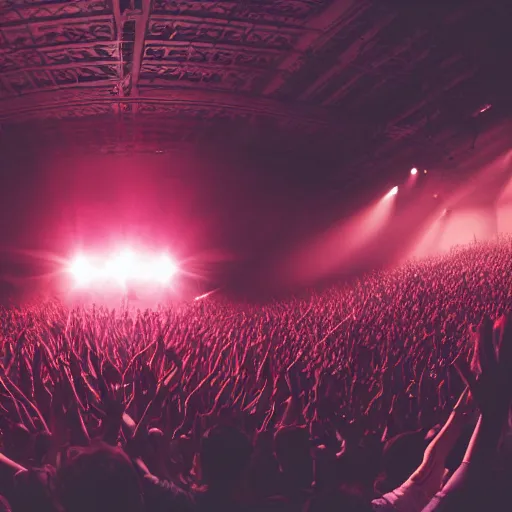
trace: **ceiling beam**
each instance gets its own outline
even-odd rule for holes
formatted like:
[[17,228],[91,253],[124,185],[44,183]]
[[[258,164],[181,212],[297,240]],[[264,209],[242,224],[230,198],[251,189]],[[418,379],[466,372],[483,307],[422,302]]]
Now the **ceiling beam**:
[[[118,93],[120,97],[124,98],[129,97],[138,97],[139,93],[139,79],[145,44],[145,34],[152,7],[152,0],[143,0],[141,12],[131,8],[121,11],[120,0],[113,0],[113,7],[116,30],[116,39],[118,47],[120,62]],[[134,23],[134,38],[130,35],[131,27],[126,24],[131,22]]]
[[365,33],[357,39],[344,51],[339,56],[336,62],[325,73],[321,75],[300,95],[299,99],[303,101],[308,99],[319,89],[325,86],[329,81],[340,73],[344,69],[351,65],[360,55],[362,50],[371,48],[375,43],[374,39],[385,26],[392,22],[396,15],[393,13],[382,19],[379,23],[372,27]]
[[[300,66],[304,53],[318,42],[322,40],[332,32],[334,27],[338,25],[339,21],[356,2],[353,0],[334,0],[327,9],[323,11],[309,22],[307,26],[308,31],[299,40],[292,54],[285,58],[278,67],[274,76],[264,89],[263,94],[266,96],[272,95],[277,91],[285,84],[288,74],[294,71]],[[366,2],[361,2],[361,4],[366,4]]]
[[[145,36],[151,12],[153,0],[143,0],[142,5],[142,13],[135,18],[136,25],[135,30],[135,41],[133,53],[133,57],[132,74],[131,78],[132,82],[132,96],[139,97],[139,82],[140,72],[144,55],[145,43]],[[138,108],[135,104],[134,109]]]
[[[271,99],[239,97],[225,92],[182,90],[178,97],[174,89],[142,90],[140,95],[123,98],[122,102],[132,104],[132,113],[138,103],[153,104],[157,106],[175,106],[177,113],[181,107],[186,110],[196,107],[201,111],[205,111],[213,105],[219,110],[238,113],[242,115],[297,120],[303,120],[312,125],[325,125],[330,121],[325,109],[295,105],[286,105]],[[119,99],[111,96],[111,86],[101,87],[94,87],[92,83],[88,91],[84,88],[79,95],[73,87],[68,88],[56,89],[13,98],[1,102],[3,107],[0,111],[0,121],[15,121],[27,115],[33,118],[45,117],[44,112],[51,110],[56,110],[91,105],[103,105],[119,103]]]
[[124,76],[122,56],[123,32],[123,24],[120,7],[120,0],[113,0],[112,4],[113,8],[113,12],[115,24],[115,39],[117,47],[118,61],[118,71],[119,83],[122,83]]

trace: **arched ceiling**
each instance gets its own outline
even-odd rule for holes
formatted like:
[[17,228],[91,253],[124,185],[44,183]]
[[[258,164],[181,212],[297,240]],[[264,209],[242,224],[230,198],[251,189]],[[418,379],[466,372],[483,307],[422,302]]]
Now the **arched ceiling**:
[[5,132],[39,139],[72,140],[110,148],[127,147],[161,151],[169,142],[179,143],[224,125],[282,138],[285,134],[359,157],[393,152],[406,144],[431,155],[433,143],[441,155],[457,150],[449,144],[468,144],[480,129],[480,116],[493,116],[493,124],[510,115],[511,10],[498,0],[453,2],[345,0],[0,0],[0,121]]

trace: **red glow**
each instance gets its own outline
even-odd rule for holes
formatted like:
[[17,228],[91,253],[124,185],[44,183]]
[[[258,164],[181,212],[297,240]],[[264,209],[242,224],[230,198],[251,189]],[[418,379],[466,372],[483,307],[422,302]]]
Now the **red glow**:
[[108,284],[123,287],[132,283],[151,283],[165,286],[169,284],[174,275],[178,272],[178,267],[175,261],[166,253],[151,254],[139,252],[139,254],[128,247],[118,252],[102,257],[91,255],[79,254],[70,263],[68,271],[74,279],[74,283],[77,288],[83,288]]
[[417,174],[418,172],[417,168],[413,168],[412,170],[411,168],[411,175],[413,175],[413,176]]

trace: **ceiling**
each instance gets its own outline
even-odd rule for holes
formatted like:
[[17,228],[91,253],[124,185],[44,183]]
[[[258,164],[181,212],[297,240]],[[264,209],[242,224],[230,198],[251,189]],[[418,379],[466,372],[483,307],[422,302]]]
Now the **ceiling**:
[[502,122],[511,112],[512,71],[511,8],[496,0],[481,1],[321,0],[0,0],[0,121],[6,141],[14,137],[46,143],[55,142],[98,147],[106,151],[163,151],[183,144],[226,133],[271,139],[283,144],[306,144],[345,155],[345,161],[367,161],[378,156],[384,160],[400,150],[406,159],[420,152],[424,158],[451,159],[453,155],[473,148],[481,131]]

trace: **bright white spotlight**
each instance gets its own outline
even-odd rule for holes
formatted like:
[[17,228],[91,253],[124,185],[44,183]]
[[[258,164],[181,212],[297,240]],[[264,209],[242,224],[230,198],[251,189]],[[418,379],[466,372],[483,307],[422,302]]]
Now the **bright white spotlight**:
[[412,168],[410,172],[411,172],[411,175],[416,175],[418,172],[417,168]]
[[138,266],[136,263],[136,259],[134,253],[129,249],[124,249],[123,251],[106,262],[105,269],[105,278],[115,280],[120,284],[124,285],[128,279],[137,277]]
[[119,252],[101,257],[96,257],[79,255],[69,264],[68,271],[72,276],[77,287],[105,286],[103,285],[125,288],[128,284],[133,285],[140,284],[164,286],[169,285],[171,280],[179,270],[178,264],[172,257],[165,253],[154,254],[142,252],[136,252],[128,248]]
[[396,195],[397,195],[398,191],[398,186],[395,186],[387,193],[385,197],[388,198],[392,197]]
[[163,284],[167,284],[176,273],[178,269],[176,264],[167,254],[162,254],[154,263],[154,272],[155,280]]
[[84,286],[94,279],[95,275],[95,270],[91,263],[83,256],[79,254],[71,263],[69,269],[70,273],[73,275],[75,282],[78,286]]

